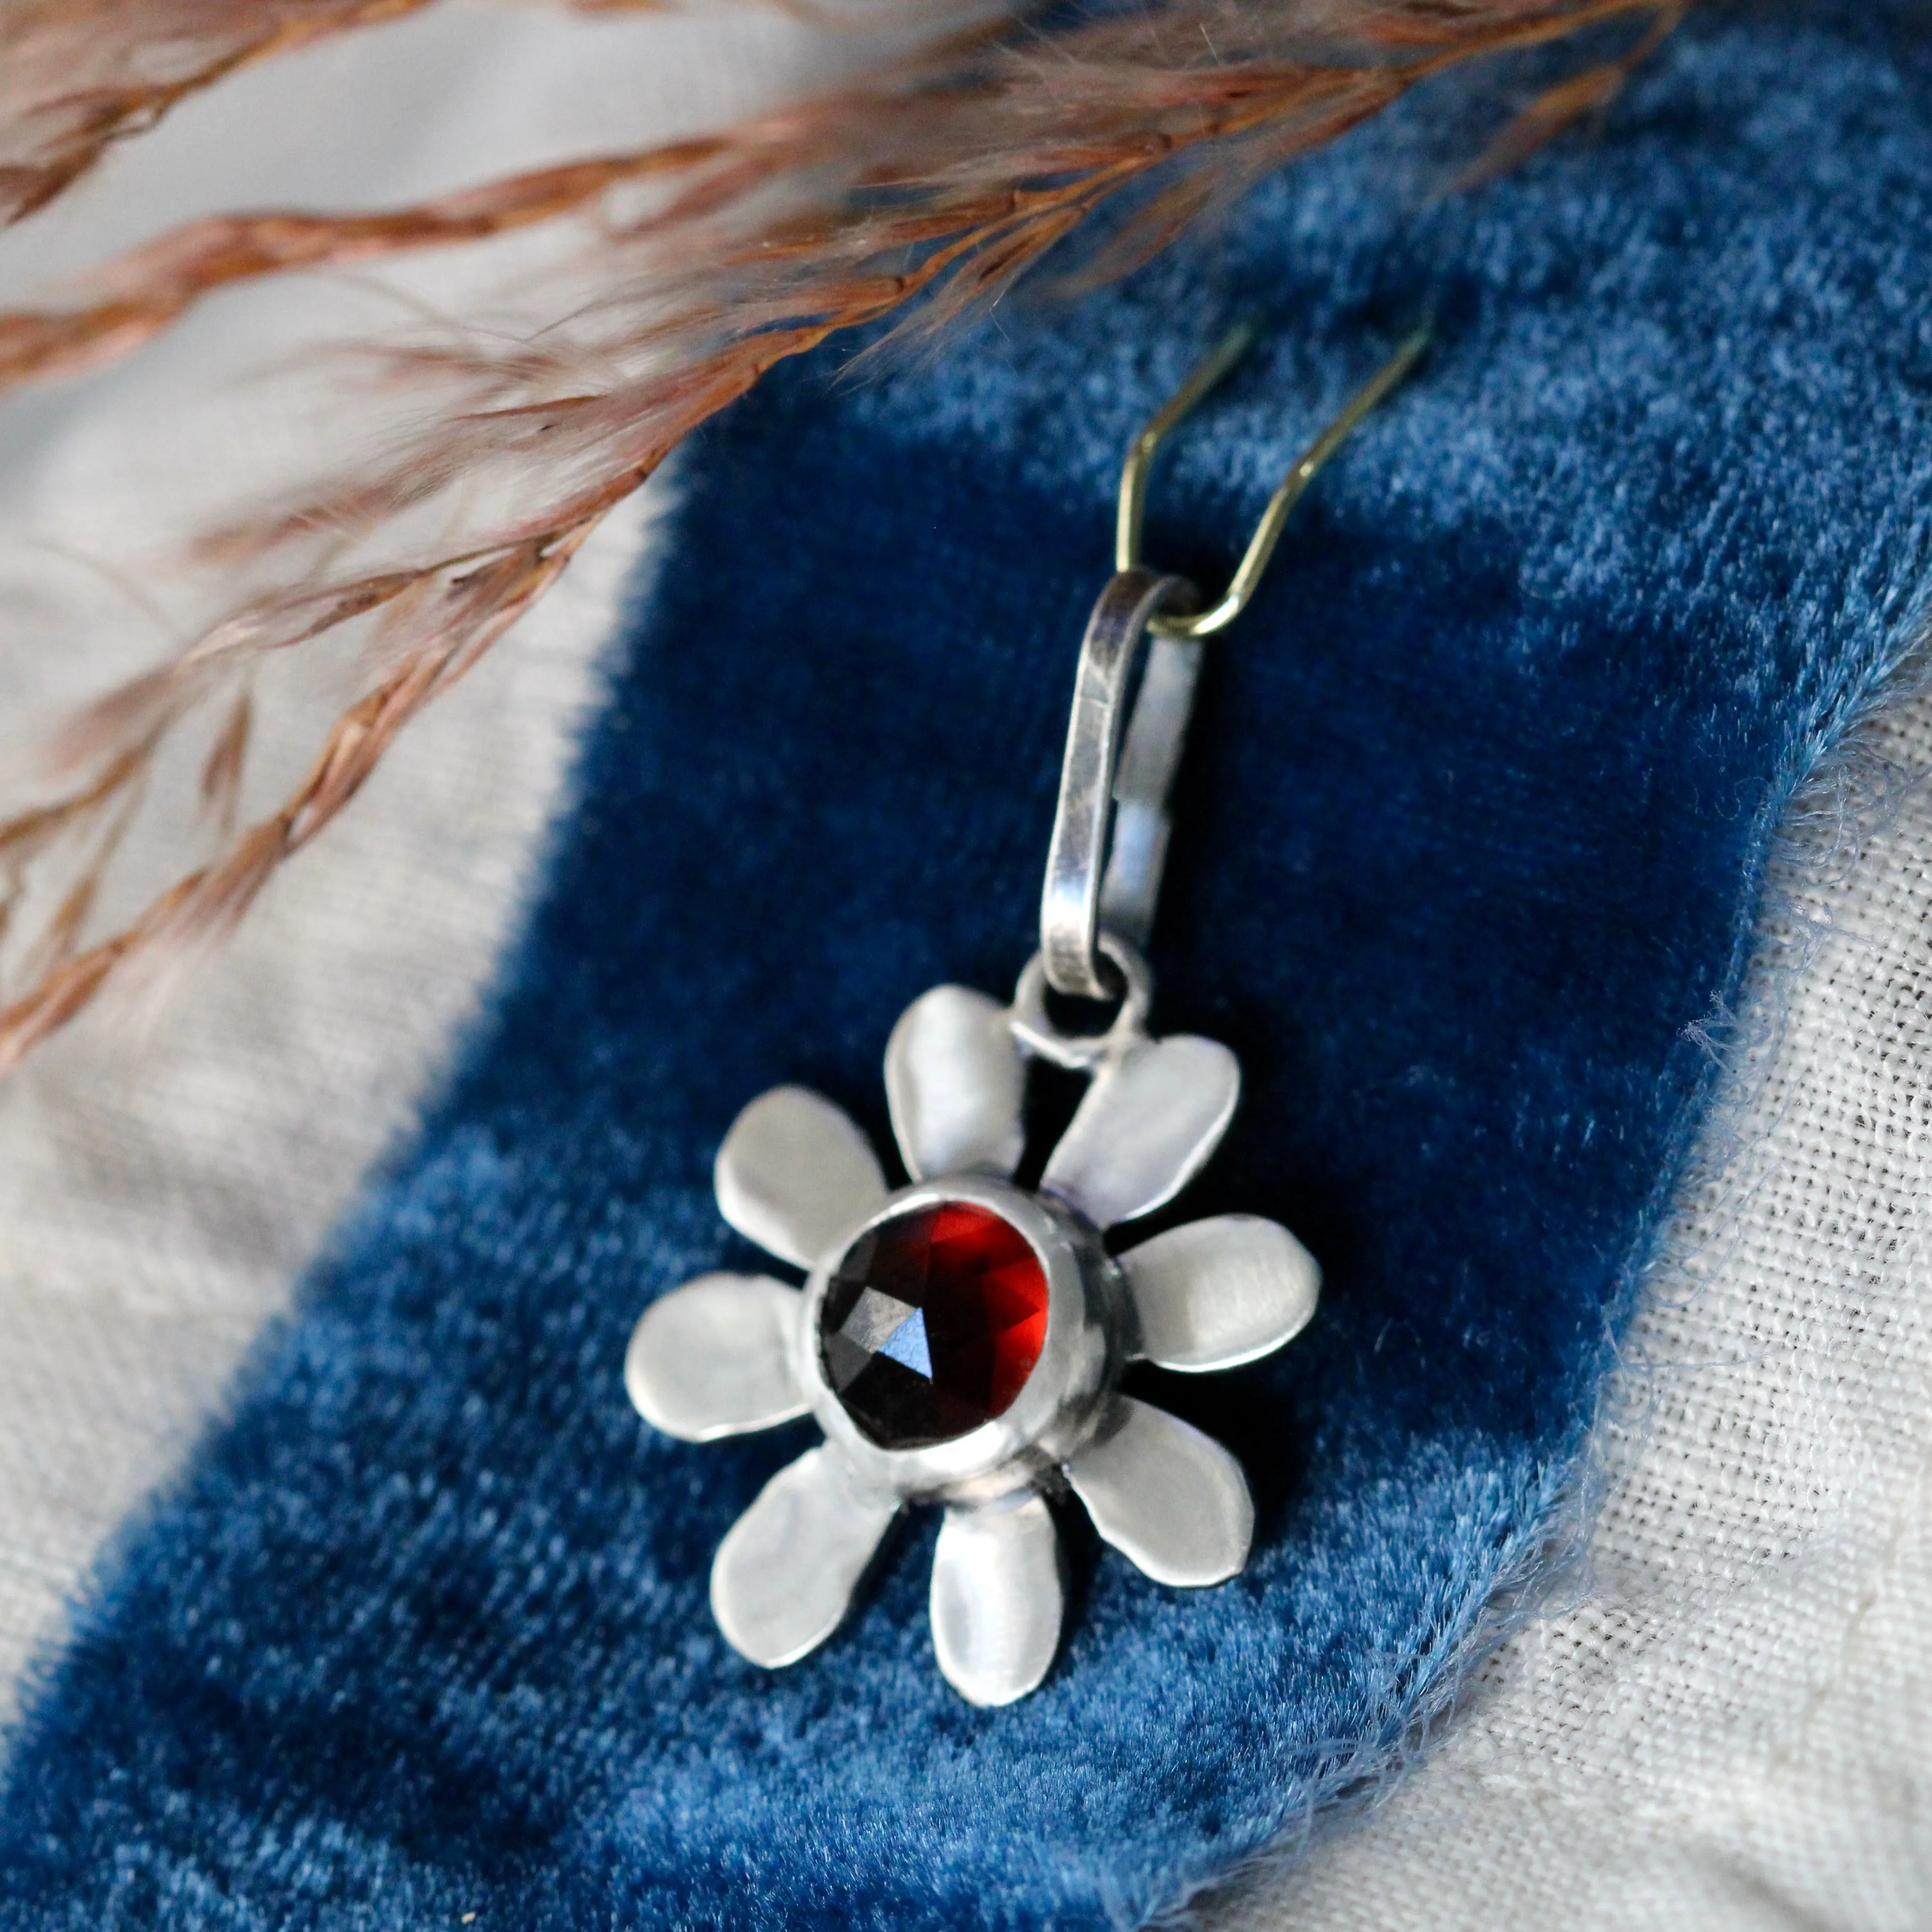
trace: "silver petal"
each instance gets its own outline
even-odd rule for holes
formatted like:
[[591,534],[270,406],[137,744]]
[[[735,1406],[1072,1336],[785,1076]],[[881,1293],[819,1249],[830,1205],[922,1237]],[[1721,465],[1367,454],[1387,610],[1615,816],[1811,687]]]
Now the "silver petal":
[[719,1273],[698,1277],[664,1295],[646,1310],[634,1330],[624,1366],[626,1388],[636,1408],[656,1429],[682,1439],[699,1442],[769,1427],[807,1412],[809,1405],[792,1367],[805,1299],[800,1291],[770,1278]]
[[1139,1323],[1138,1354],[1168,1368],[1191,1372],[1234,1367],[1270,1353],[1297,1334],[1314,1313],[1321,1278],[1318,1264],[1297,1240],[1280,1225],[1258,1216],[1226,1214],[1172,1228],[1119,1256]]
[[889,1040],[885,1060],[887,1096],[894,1131],[908,1170],[915,1180],[938,1174],[977,1171],[1010,1178],[1023,1151],[1024,1060],[1012,1036],[1005,1008],[983,994],[957,986],[940,986],[922,995],[902,1014]]
[[1058,1645],[1064,1606],[1064,1586],[1058,1537],[1048,1508],[1037,1495],[979,1508],[949,1508],[940,1529],[931,1583],[930,1616],[935,1651],[943,1675],[970,1702],[982,1707],[1010,1703],[1036,1688],[1049,1670]]
[[716,1554],[710,1577],[710,1603],[719,1629],[734,1648],[754,1664],[774,1668],[798,1660],[836,1630],[899,1506],[896,1498],[858,1490],[830,1448],[820,1446],[776,1474],[728,1532]]
[[1130,1397],[1121,1396],[1106,1431],[1064,1465],[1064,1473],[1102,1537],[1157,1582],[1197,1588],[1225,1582],[1244,1568],[1253,1535],[1253,1506],[1240,1466],[1225,1448],[1178,1418]]
[[1136,1046],[1097,1073],[1044,1171],[1041,1186],[1070,1202],[1102,1229],[1147,1213],[1172,1198],[1211,1155],[1232,1119],[1240,1091],[1238,1062],[1226,1046],[1197,1036],[1178,1036]]
[[784,1086],[769,1090],[751,1102],[737,1117],[718,1151],[713,1174],[718,1208],[730,1226],[775,1256],[808,1270],[819,1261],[832,1241],[884,1202],[887,1190],[876,1157],[862,1132],[836,1104],[802,1086]]

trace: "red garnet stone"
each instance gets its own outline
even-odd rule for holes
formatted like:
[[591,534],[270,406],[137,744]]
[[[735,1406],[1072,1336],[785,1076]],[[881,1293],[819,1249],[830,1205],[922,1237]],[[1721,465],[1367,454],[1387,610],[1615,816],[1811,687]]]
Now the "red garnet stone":
[[977,1205],[952,1202],[910,1209],[872,1228],[849,1248],[832,1274],[820,1312],[820,1341],[825,1372],[842,1404],[866,1436],[885,1449],[912,1449],[957,1438],[1004,1412],[1023,1387],[1040,1356],[1047,1328],[1048,1287],[1042,1263],[1028,1240],[1001,1216]]

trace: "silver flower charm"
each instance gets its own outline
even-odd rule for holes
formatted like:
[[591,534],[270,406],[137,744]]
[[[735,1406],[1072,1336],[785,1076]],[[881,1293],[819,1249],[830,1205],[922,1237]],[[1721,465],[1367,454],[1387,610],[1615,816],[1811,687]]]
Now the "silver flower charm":
[[[976,1705],[1008,1703],[1039,1684],[1058,1649],[1065,1597],[1057,1534],[1042,1494],[1070,1487],[1106,1540],[1162,1584],[1208,1586],[1238,1574],[1249,1554],[1253,1510],[1240,1466],[1216,1442],[1173,1415],[1118,1392],[1120,1371],[1136,1358],[1189,1372],[1228,1368],[1261,1358],[1293,1337],[1313,1312],[1319,1270],[1295,1238],[1270,1220],[1231,1215],[1182,1225],[1112,1258],[1100,1236],[1168,1202],[1213,1154],[1236,1107],[1240,1076],[1228,1048],[1197,1036],[1148,1037],[1145,968],[1109,941],[1130,979],[1128,999],[1105,1036],[1070,1038],[1047,1021],[1037,959],[1010,1010],[968,988],[941,986],[914,1003],[893,1030],[885,1060],[890,1118],[911,1185],[891,1192],[865,1136],[836,1106],[799,1086],[769,1090],[740,1114],[716,1157],[717,1202],[732,1227],[808,1276],[802,1290],[766,1276],[704,1275],[656,1301],[638,1324],[626,1361],[628,1393],[647,1421],[674,1437],[707,1441],[815,1414],[827,1439],[775,1475],[723,1540],[712,1568],[710,1600],[722,1632],[750,1660],[771,1667],[799,1660],[834,1633],[898,1512],[909,1502],[945,1505],[929,1596],[934,1643],[944,1676]],[[1034,1193],[1014,1186],[1029,1055],[1089,1073],[1091,1082]]]
[[[674,1436],[706,1441],[814,1414],[827,1440],[776,1474],[724,1539],[711,1570],[711,1606],[724,1636],[753,1663],[776,1667],[802,1658],[836,1630],[894,1520],[908,1502],[944,1505],[929,1598],[934,1646],[945,1678],[976,1705],[1006,1704],[1038,1686],[1057,1652],[1065,1603],[1059,1544],[1045,1496],[1070,1489],[1104,1538],[1159,1583],[1204,1587],[1239,1574],[1252,1541],[1253,1506],[1238,1462],[1190,1424],[1120,1391],[1121,1371],[1137,1358],[1186,1372],[1228,1369],[1264,1356],[1296,1335],[1314,1312],[1320,1270],[1294,1237],[1270,1220],[1232,1214],[1186,1223],[1112,1256],[1101,1237],[1167,1204],[1214,1154],[1239,1099],[1239,1067],[1226,1047],[1200,1037],[1148,1036],[1151,982],[1138,950],[1151,931],[1170,836],[1169,790],[1181,754],[1205,639],[1234,620],[1252,594],[1295,500],[1352,428],[1416,364],[1428,331],[1412,334],[1304,454],[1276,490],[1226,594],[1204,609],[1192,585],[1144,567],[1138,554],[1148,469],[1162,440],[1238,358],[1252,337],[1245,325],[1226,337],[1130,446],[1116,520],[1116,569],[1096,602],[1081,647],[1041,907],[1041,944],[1008,1007],[960,986],[940,986],[913,1003],[891,1034],[885,1067],[892,1125],[911,1184],[892,1192],[864,1136],[831,1102],[796,1086],[770,1090],[738,1116],[716,1158],[717,1204],[732,1227],[808,1275],[802,1291],[767,1276],[708,1274],[667,1294],[644,1313],[626,1356],[626,1386],[645,1419]],[[1090,1083],[1034,1192],[1015,1186],[1029,1058],[1086,1075]],[[1062,994],[1120,1002],[1104,1034],[1069,1036],[1048,1015],[1048,983]]]

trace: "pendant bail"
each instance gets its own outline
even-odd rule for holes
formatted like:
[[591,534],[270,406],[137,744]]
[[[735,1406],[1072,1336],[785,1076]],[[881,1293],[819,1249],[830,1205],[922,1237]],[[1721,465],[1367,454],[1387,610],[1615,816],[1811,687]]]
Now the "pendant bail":
[[1183,578],[1137,567],[1117,572],[1097,598],[1082,641],[1042,904],[1041,956],[1048,983],[1061,994],[1105,1000],[1120,996],[1120,976],[1101,950],[1102,934],[1143,949],[1152,928],[1171,828],[1168,800],[1191,713],[1204,644],[1198,638],[1150,636],[1150,621],[1160,612],[1185,613],[1198,601],[1193,586]]
[[[1116,572],[1096,601],[1083,640],[1042,904],[1042,961],[1047,985],[1064,995],[1113,1000],[1123,996],[1122,976],[1100,944],[1105,935],[1144,950],[1151,930],[1172,826],[1167,800],[1182,749],[1200,668],[1202,640],[1229,624],[1251,599],[1294,507],[1315,476],[1358,424],[1414,368],[1430,339],[1426,322],[1411,333],[1303,454],[1271,496],[1226,593],[1208,610],[1186,580],[1150,571],[1138,561],[1149,473],[1163,440],[1234,366],[1255,339],[1252,325],[1238,326],[1198,365],[1135,440],[1123,467],[1116,523]],[[1136,692],[1134,673],[1150,636]]]

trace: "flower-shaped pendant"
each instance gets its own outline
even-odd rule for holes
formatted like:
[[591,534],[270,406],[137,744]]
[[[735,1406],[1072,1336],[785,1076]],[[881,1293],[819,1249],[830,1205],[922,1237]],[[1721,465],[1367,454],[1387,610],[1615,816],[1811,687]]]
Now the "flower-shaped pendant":
[[[772,1667],[799,1660],[834,1633],[896,1516],[910,1502],[944,1504],[929,1597],[934,1643],[945,1677],[975,1704],[1010,1702],[1039,1684],[1057,1652],[1065,1598],[1058,1538],[1046,1497],[1070,1490],[1105,1538],[1160,1583],[1208,1586],[1238,1574],[1250,1550],[1253,1509],[1239,1463],[1210,1436],[1118,1388],[1124,1366],[1137,1358],[1190,1372],[1250,1362],[1288,1341],[1313,1312],[1319,1272],[1298,1241],[1273,1221],[1237,1214],[1188,1222],[1112,1256],[1101,1236],[1168,1202],[1214,1152],[1235,1109],[1240,1078],[1234,1054],[1207,1039],[1145,1034],[1146,969],[1114,940],[1105,947],[1127,973],[1128,996],[1106,1036],[1069,1039],[1048,1021],[1036,958],[1010,1009],[966,988],[941,986],[916,1000],[893,1029],[885,1058],[889,1111],[910,1184],[890,1192],[870,1144],[845,1113],[807,1088],[780,1086],[751,1102],[728,1132],[715,1165],[718,1208],[738,1232],[808,1274],[802,1290],[770,1276],[710,1274],[668,1294],[645,1311],[628,1351],[626,1385],[639,1412],[665,1433],[698,1442],[768,1427],[810,1412],[827,1439],[776,1474],[724,1539],[711,1571],[712,1608],[724,1636],[749,1660]],[[1023,1151],[1023,1087],[1032,1056],[1087,1072],[1090,1082],[1034,1192],[1012,1184]]]
[[[1210,1586],[1243,1569],[1252,1536],[1253,1507],[1238,1462],[1210,1436],[1119,1387],[1134,1360],[1188,1372],[1228,1369],[1267,1354],[1294,1336],[1314,1312],[1319,1270],[1295,1238],[1271,1220],[1235,1214],[1191,1222],[1114,1252],[1103,1237],[1168,1203],[1215,1150],[1236,1108],[1240,1074],[1227,1047],[1200,1037],[1148,1035],[1151,982],[1138,950],[1151,928],[1168,840],[1168,805],[1206,637],[1232,620],[1252,592],[1294,498],[1352,426],[1414,366],[1427,333],[1411,336],[1287,475],[1224,598],[1204,611],[1191,586],[1138,561],[1147,470],[1161,438],[1237,359],[1249,336],[1236,329],[1132,446],[1122,477],[1114,574],[1096,602],[1082,644],[1042,904],[1041,944],[1009,1007],[961,986],[941,986],[914,1002],[892,1031],[885,1060],[890,1116],[910,1184],[892,1191],[860,1130],[830,1101],[798,1086],[773,1088],[738,1116],[716,1160],[717,1204],[732,1227],[808,1276],[802,1289],[767,1276],[705,1275],[649,1307],[629,1345],[626,1382],[637,1408],[666,1433],[701,1442],[814,1415],[826,1439],[774,1476],[722,1540],[711,1570],[711,1606],[724,1636],[754,1664],[776,1667],[805,1657],[837,1629],[895,1520],[908,1503],[944,1505],[929,1596],[933,1643],[945,1678],[976,1705],[1009,1703],[1040,1684],[1058,1648],[1066,1593],[1050,1498],[1071,1492],[1105,1539],[1160,1584]],[[1033,1190],[1013,1184],[1024,1149],[1023,1093],[1031,1059],[1086,1075],[1090,1083]],[[1119,1004],[1103,1034],[1067,1034],[1048,1014],[1047,991]]]

